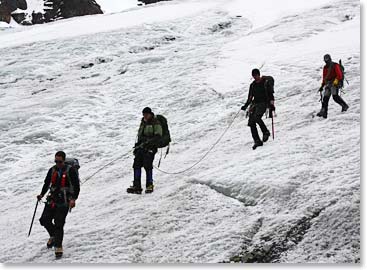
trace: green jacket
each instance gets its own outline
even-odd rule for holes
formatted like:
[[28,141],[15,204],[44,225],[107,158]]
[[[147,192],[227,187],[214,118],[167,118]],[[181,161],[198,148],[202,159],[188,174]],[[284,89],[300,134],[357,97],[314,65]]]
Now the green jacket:
[[137,145],[148,142],[148,143],[145,148],[152,149],[158,148],[157,147],[157,143],[161,138],[163,134],[162,126],[155,116],[154,117],[150,122],[145,122],[143,117],[138,131],[138,140]]

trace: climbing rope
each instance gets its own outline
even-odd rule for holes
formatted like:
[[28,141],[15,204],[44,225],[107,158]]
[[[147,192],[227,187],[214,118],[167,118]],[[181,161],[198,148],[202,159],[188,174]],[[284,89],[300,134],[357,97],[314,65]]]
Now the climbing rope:
[[234,122],[235,120],[238,116],[241,111],[241,108],[234,117],[230,123],[221,135],[212,146],[199,160],[189,167],[183,170],[176,172],[168,172],[159,168],[155,166],[153,167],[156,169],[161,172],[165,174],[175,175],[184,173],[190,170],[196,166],[205,159],[208,155],[215,147],[221,140],[227,132]]
[[81,184],[82,185],[88,181],[94,176],[104,169],[112,164],[118,160],[122,159],[125,156],[129,154],[133,150],[129,150],[128,152],[122,155],[108,163],[96,171],[91,175],[84,180]]
[[[230,123],[221,135],[211,147],[199,160],[189,167],[183,170],[176,172],[168,172],[161,169],[156,166],[154,166],[157,170],[163,173],[168,174],[181,174],[190,170],[196,166],[205,159],[208,155],[221,140],[223,137],[225,135],[236,119],[241,111],[241,108],[234,117]],[[128,152],[114,159],[100,168],[92,174],[86,178],[85,179],[81,184],[82,185],[84,184],[97,174],[106,168],[114,163],[118,160],[122,159],[123,157],[128,155],[133,150],[129,150]]]

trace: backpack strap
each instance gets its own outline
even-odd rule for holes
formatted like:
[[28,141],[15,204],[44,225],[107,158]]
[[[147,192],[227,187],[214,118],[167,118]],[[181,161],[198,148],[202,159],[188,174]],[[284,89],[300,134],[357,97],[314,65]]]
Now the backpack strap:
[[154,138],[155,134],[154,127],[156,123],[155,119],[157,118],[154,118],[152,122],[153,136]]
[[74,194],[74,188],[71,181],[70,180],[70,176],[69,172],[71,167],[70,165],[67,165],[66,170],[67,180],[69,184],[69,192],[72,194]]
[[[66,192],[68,191],[69,192],[72,194],[74,193],[74,188],[70,180],[70,176],[69,171],[71,167],[70,165],[66,165],[66,170],[65,172],[66,176],[66,180],[69,184],[69,187],[60,187],[60,191],[63,192],[64,195],[65,205],[67,204]],[[53,191],[51,187],[52,187],[52,181],[49,188],[49,194],[52,194]],[[53,166],[52,169],[52,176],[56,171],[56,166]]]
[[170,144],[169,142],[167,148],[164,158],[166,158],[166,157],[169,153],[170,148]]
[[52,183],[53,185],[52,180],[53,176],[56,171],[56,166],[55,164],[52,168],[51,175],[51,180],[49,186],[49,191],[51,191]]
[[263,75],[264,85],[265,92],[266,98],[266,102],[268,108],[269,106],[269,97],[268,93],[267,80],[265,76],[265,79]]

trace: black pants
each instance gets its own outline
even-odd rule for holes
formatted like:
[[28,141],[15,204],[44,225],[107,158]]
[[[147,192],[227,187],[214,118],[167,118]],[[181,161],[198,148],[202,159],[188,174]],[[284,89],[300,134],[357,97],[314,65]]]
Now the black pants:
[[156,149],[150,150],[149,150],[141,148],[136,150],[133,166],[134,169],[143,167],[147,170],[149,170],[153,169],[153,163],[154,157],[157,151]]
[[135,154],[134,162],[133,166],[134,170],[134,187],[141,188],[141,168],[144,167],[146,174],[147,178],[146,182],[146,186],[148,186],[153,183],[153,177],[152,179],[153,169],[153,163],[155,155],[157,151],[156,149],[150,150],[151,151],[144,149],[138,149]]
[[328,111],[328,106],[330,98],[330,96],[332,96],[334,101],[340,105],[340,106],[345,107],[347,106],[346,102],[340,97],[339,92],[340,89],[337,87],[333,86],[330,84],[325,87],[324,96],[322,100],[322,109],[326,115]]
[[41,217],[40,220],[40,224],[45,227],[51,237],[54,237],[55,245],[55,247],[61,247],[63,239],[64,231],[63,227],[64,227],[66,217],[68,213],[68,207],[64,206],[60,207],[54,206],[56,207],[52,208],[51,205],[46,204]]
[[257,104],[256,104],[251,108],[250,109],[248,125],[251,129],[252,136],[254,141],[260,141],[260,139],[256,125],[257,124],[258,124],[263,134],[268,133],[269,133],[269,131],[266,126],[262,119],[262,117],[266,111],[267,107],[267,103],[259,103]]

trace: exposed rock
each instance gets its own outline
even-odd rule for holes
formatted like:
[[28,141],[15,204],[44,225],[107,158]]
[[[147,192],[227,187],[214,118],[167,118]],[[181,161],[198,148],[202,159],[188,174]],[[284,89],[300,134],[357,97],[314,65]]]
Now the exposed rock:
[[171,1],[169,0],[139,0],[139,1],[144,3],[145,4],[151,4],[163,1]]
[[301,218],[286,231],[284,235],[279,238],[275,239],[269,235],[261,237],[261,242],[254,244],[246,242],[245,247],[241,253],[237,255],[230,258],[230,262],[253,263],[274,263],[279,262],[279,258],[288,250],[292,248],[302,241],[305,235],[312,225],[312,220],[319,216],[321,212],[326,208],[316,209],[308,215]]
[[26,0],[0,0],[0,21],[4,21],[5,22],[10,23],[11,17],[11,13],[18,9],[22,9],[23,10],[27,9],[27,4]]
[[32,15],[32,24],[41,24],[45,22],[44,15],[40,12],[33,12]]
[[77,16],[91,15],[96,14],[103,14],[102,10],[95,0],[45,0],[45,8],[44,21],[47,22],[62,18],[69,18]]
[[27,5],[26,0],[1,0],[0,2],[0,6],[5,6],[8,11],[12,12],[19,8],[19,9],[23,9],[23,10],[27,9]]
[[[12,15],[17,23],[25,25],[32,24],[40,24],[53,21],[60,19],[73,17],[78,16],[90,15],[97,14],[103,14],[101,8],[95,0],[44,0],[44,11],[38,12],[33,11],[30,17],[27,13],[17,12],[12,14],[12,12],[18,9],[27,9],[27,4],[26,0],[0,0],[0,21],[5,21],[9,23]],[[25,19],[28,17],[28,20]]]
[[231,27],[232,26],[232,22],[230,21],[223,21],[225,22],[221,22],[212,26],[210,29],[213,33],[218,32]]
[[3,21],[7,23],[10,23],[11,17],[11,13],[8,7],[4,5],[0,4],[0,21]]
[[16,0],[17,8],[22,10],[26,10],[28,7],[26,0]]
[[62,17],[67,18],[78,16],[90,15],[97,14],[103,14],[101,7],[97,4],[95,0],[63,0],[64,4],[60,7]]
[[[27,10],[27,4],[26,0],[0,0],[0,20],[9,23],[12,16],[16,22],[23,25],[40,24],[53,21],[60,19],[86,15],[103,14],[101,8],[95,0],[44,0],[44,12],[37,12],[33,11],[32,14],[29,14],[21,12],[17,9]],[[142,3],[147,4],[151,4],[163,1],[171,1],[169,0],[137,0],[137,5]],[[11,13],[17,11],[16,13]]]
[[84,64],[80,67],[83,69],[90,68],[94,66],[94,63],[87,63],[89,64]]
[[20,24],[25,20],[26,16],[24,12],[21,12],[17,13],[12,13],[11,16],[18,24]]

